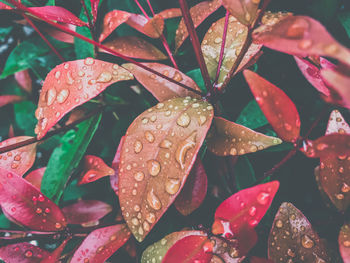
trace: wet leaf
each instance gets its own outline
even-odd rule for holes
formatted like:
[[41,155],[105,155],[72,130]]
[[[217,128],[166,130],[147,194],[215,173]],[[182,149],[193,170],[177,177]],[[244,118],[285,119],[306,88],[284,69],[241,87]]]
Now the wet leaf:
[[22,89],[29,93],[33,92],[32,91],[32,80],[29,74],[28,70],[22,70],[24,71],[20,71],[14,74],[15,79]]
[[214,117],[213,125],[207,136],[207,145],[209,150],[215,154],[220,156],[237,155],[243,155],[249,153],[251,153],[271,147],[282,143],[282,141],[278,138],[265,135],[254,131],[241,125],[229,121],[223,118],[219,117]]
[[[41,26],[43,30],[44,31],[57,40],[67,43],[72,44],[74,43],[74,38],[73,36],[63,32],[49,25],[43,25]],[[61,26],[63,26],[72,31],[76,31],[76,26],[69,24],[61,24]]]
[[97,18],[99,4],[100,2],[100,0],[90,0],[91,4],[91,11],[93,19],[94,24],[95,23]]
[[350,261],[350,228],[349,224],[344,224],[341,228],[338,239],[340,253],[344,262],[345,263],[349,263]]
[[[141,59],[148,60],[163,60],[167,58],[159,49],[150,43],[143,39],[135,36],[126,36],[117,38],[105,43],[104,45],[111,49],[128,57]],[[106,52],[101,49],[100,52]]]
[[295,142],[299,136],[300,132],[300,118],[295,105],[287,95],[280,89],[257,74],[249,70],[245,70],[244,75],[255,98],[265,116],[277,134],[282,140],[290,142]]
[[0,10],[9,10],[14,9],[12,7],[4,3],[0,2]]
[[43,259],[49,255],[49,252],[46,251],[40,248],[29,243],[19,243],[15,244],[12,244],[5,246],[0,247],[0,258],[6,262],[7,263],[40,263]]
[[[227,31],[224,54],[219,77],[217,82],[219,86],[225,80],[226,76],[230,71],[236,60],[247,37],[248,28],[236,20],[233,16],[230,16]],[[215,81],[220,54],[222,43],[222,39],[225,22],[225,17],[224,17],[212,24],[203,39],[201,46],[207,68],[211,79]],[[252,44],[246,53],[237,71],[237,72],[244,67],[247,63],[260,49],[261,45]]]
[[149,19],[148,19],[142,15],[136,14],[132,14],[126,22],[127,24],[142,33],[149,37],[154,38],[158,38],[161,36],[164,29],[164,21],[162,17],[156,14],[153,18]]
[[8,170],[0,168],[0,204],[4,213],[12,218],[22,225],[34,230],[49,231],[56,231],[63,230],[66,225],[66,220],[58,206],[40,192],[39,190],[24,179]]
[[100,36],[99,41],[101,42],[105,40],[116,28],[127,21],[132,14],[124,11],[118,10],[113,10],[106,14],[104,18],[103,25],[103,30]]
[[79,201],[70,205],[63,207],[62,211],[66,218],[68,224],[84,224],[97,221],[112,211],[112,207],[108,204],[97,200],[79,200]]
[[350,127],[348,123],[346,122],[344,118],[338,110],[333,110],[330,116],[327,127],[326,134],[338,133],[343,134],[343,133],[350,134]]
[[114,169],[115,173],[115,174],[110,176],[110,182],[111,186],[114,191],[116,195],[119,195],[119,172],[120,158],[121,150],[125,137],[124,135],[120,140],[115,156],[112,162],[112,168]]
[[332,262],[328,257],[326,248],[325,247],[307,219],[301,212],[290,203],[284,202],[280,207],[275,217],[268,241],[268,252],[269,258],[275,262],[287,262],[290,260],[294,262]]
[[[35,143],[4,153],[0,154],[0,167],[8,170],[17,174],[21,176],[31,168],[34,163],[36,155],[36,149],[37,143]],[[19,137],[14,137],[1,142],[0,143],[0,148],[27,140],[33,138],[28,136],[17,136]]]
[[80,262],[99,263],[104,262],[112,255],[122,246],[123,246],[130,237],[130,232],[125,224],[118,224],[120,225],[115,225],[97,229],[91,232],[85,239],[79,247],[75,252],[70,262]]
[[201,205],[205,198],[207,191],[208,181],[206,173],[203,165],[201,160],[197,156],[197,158],[182,190],[176,199],[174,203],[175,206],[178,211],[185,216],[189,215],[194,211]]
[[[132,64],[123,64],[122,66],[134,75],[134,76],[158,101],[162,101],[173,98],[178,97],[190,96],[195,97],[199,97],[198,95],[193,93],[174,83],[167,81],[167,80],[149,72],[142,68]],[[200,91],[199,87],[196,84],[192,79],[180,71],[176,69],[169,66],[157,63],[142,63],[146,66],[163,74],[196,90]]]
[[256,43],[262,44],[272,49],[282,52],[303,57],[310,55],[314,55],[330,57],[337,59],[345,63],[349,64],[350,58],[350,50],[349,50],[337,42],[327,31],[324,26],[317,21],[307,16],[288,16],[276,24],[266,28],[263,30],[258,30],[252,35]]
[[255,20],[257,11],[259,6],[260,0],[222,0],[223,4],[223,5],[230,13],[232,15],[239,20],[242,24],[247,25],[251,24]]
[[191,236],[197,236],[201,237],[206,238],[205,232],[191,230],[193,231],[184,231],[174,232],[168,235],[159,241],[155,243],[150,246],[143,252],[141,260],[141,263],[153,262],[154,263],[165,263],[164,259],[163,261],[165,255],[170,248],[178,241],[186,237]]
[[[209,16],[218,9],[222,5],[221,0],[213,0],[211,1],[203,1],[199,3],[191,8],[190,7],[190,12],[193,22],[195,28],[196,28]],[[175,46],[176,50],[179,48],[188,36],[189,35],[183,18],[182,18],[176,31],[175,42]]]
[[87,58],[84,60],[79,60],[67,62],[59,65],[49,72],[45,80],[41,91],[36,115],[38,122],[35,131],[37,135],[38,139],[42,138],[52,126],[56,124],[64,115],[73,109],[98,95],[110,85],[119,81],[128,80],[133,78],[131,74],[121,67],[115,64],[93,59],[94,58]]
[[46,169],[46,167],[44,167],[34,170],[31,172],[26,176],[25,177],[26,180],[34,186],[38,188],[39,189],[41,189],[41,183],[44,173]]
[[78,182],[78,185],[86,184],[98,180],[103,177],[111,175],[114,175],[114,169],[113,169],[106,165],[104,161],[100,158],[96,156],[90,155],[88,155],[84,157],[84,166],[83,171]]
[[16,103],[21,101],[24,100],[24,97],[19,96],[15,95],[0,95],[0,107],[2,107],[12,103]]
[[64,249],[69,241],[72,237],[69,237],[63,241],[60,246],[59,246],[52,252],[47,256],[46,256],[44,260],[40,261],[40,263],[53,263],[60,262],[60,258]]
[[119,168],[119,199],[124,218],[137,240],[142,241],[171,204],[180,192],[195,161],[196,157],[211,123],[213,115],[213,107],[207,102],[187,97],[171,99],[158,104],[138,116],[128,128],[121,152],[121,164]]
[[215,220],[212,227],[213,234],[222,234],[226,237],[230,237],[237,235],[242,227],[248,224],[248,226],[253,228],[258,224],[265,214],[273,200],[274,197],[279,187],[279,181],[271,181],[273,182],[266,183],[242,190],[230,197],[220,204],[215,213]]
[[169,19],[178,17],[182,16],[182,13],[180,8],[169,8],[171,9],[166,9],[162,11],[159,13],[157,14],[160,16],[164,19]]

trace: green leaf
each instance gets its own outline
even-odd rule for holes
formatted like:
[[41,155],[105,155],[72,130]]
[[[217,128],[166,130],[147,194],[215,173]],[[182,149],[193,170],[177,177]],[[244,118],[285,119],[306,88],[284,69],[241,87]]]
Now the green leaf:
[[0,228],[6,229],[10,228],[11,224],[11,221],[8,220],[4,214],[1,214],[0,217]]
[[255,129],[263,126],[268,124],[268,122],[255,100],[251,100],[247,105],[242,111],[237,120],[236,119],[236,123],[240,124],[251,129]]
[[8,27],[0,28],[0,39],[3,39],[12,31],[13,27],[12,26]]
[[55,6],[56,4],[55,5],[55,0],[48,0],[46,5],[49,6]]
[[35,136],[34,129],[37,122],[34,113],[36,109],[36,105],[29,101],[23,101],[25,102],[21,102],[14,105],[15,119],[17,126],[25,132],[23,133],[29,136]]
[[61,140],[62,145],[54,150],[50,158],[42,181],[41,190],[45,195],[57,203],[62,195],[66,184],[70,176],[78,166],[85,152],[97,129],[101,119],[101,113],[77,125],[77,131],[71,130],[64,135]]
[[254,170],[249,160],[246,156],[240,156],[234,168],[234,172],[236,183],[237,189],[240,190],[250,187],[256,182],[256,179]]
[[201,91],[206,92],[205,84],[200,70],[199,68],[192,70],[186,73],[186,75],[192,78],[196,83],[201,90]]
[[346,12],[346,13],[339,14],[338,18],[345,29],[350,39],[350,12]]

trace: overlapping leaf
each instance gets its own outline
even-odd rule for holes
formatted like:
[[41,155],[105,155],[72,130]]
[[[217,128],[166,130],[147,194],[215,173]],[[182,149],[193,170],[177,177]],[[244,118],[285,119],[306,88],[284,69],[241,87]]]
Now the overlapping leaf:
[[67,62],[59,65],[49,72],[45,80],[42,88],[36,113],[38,121],[35,131],[39,139],[43,137],[51,127],[57,123],[64,115],[76,107],[93,98],[99,94],[110,85],[116,82],[126,80],[132,79],[132,75],[127,71],[116,64],[106,62],[89,58],[83,60],[79,60]]
[[[105,43],[104,45],[111,49],[124,55],[129,57],[148,60],[163,60],[167,58],[159,49],[150,43],[143,39],[136,36],[126,36],[124,37],[115,38],[111,41]],[[107,52],[103,50],[99,51]]]
[[244,75],[256,100],[267,119],[280,138],[285,141],[291,142],[295,142],[299,136],[300,130],[300,118],[297,110],[295,105],[287,95],[280,89],[257,74],[249,70],[245,70]]
[[251,24],[255,20],[257,11],[259,6],[260,0],[222,0],[223,4],[223,5],[230,13],[232,15],[239,20],[242,24],[247,25]]
[[350,261],[350,226],[349,224],[345,224],[341,227],[338,239],[340,253],[344,262],[345,263],[349,263]]
[[112,168],[113,168],[115,172],[113,176],[112,174],[110,177],[110,182],[111,186],[114,191],[116,195],[119,195],[119,172],[120,158],[121,150],[124,140],[125,137],[123,136],[120,141],[114,158],[112,162]]
[[34,170],[31,172],[26,176],[25,177],[26,180],[31,183],[31,184],[39,189],[41,188],[41,182],[46,169],[46,167],[44,167]]
[[319,22],[309,17],[303,16],[288,16],[270,27],[258,30],[252,35],[256,43],[262,44],[272,49],[298,56],[305,57],[309,55],[328,56],[349,64],[350,58],[350,51],[335,40]]
[[100,0],[90,0],[91,4],[91,11],[93,19],[94,24],[95,23],[97,18],[99,4],[100,2]]
[[[152,93],[157,100],[162,101],[173,98],[177,97],[181,97],[190,96],[199,98],[199,96],[190,91],[187,90],[180,86],[154,74],[142,68],[132,64],[123,64],[122,66],[132,73],[137,80],[150,92]],[[200,91],[200,90],[196,83],[189,77],[180,71],[176,69],[169,66],[157,63],[143,63],[144,65],[169,77],[196,90]]]
[[107,38],[116,28],[127,21],[132,14],[124,11],[118,10],[113,10],[105,15],[103,23],[103,30],[100,36],[99,41],[101,42]]
[[40,248],[29,243],[18,243],[16,244],[12,244],[5,246],[0,247],[0,258],[5,261],[3,262],[10,263],[19,263],[17,262],[26,263],[39,263],[44,259],[49,256],[49,252],[46,251]]
[[130,232],[125,224],[118,224],[120,225],[115,225],[97,229],[91,232],[85,239],[79,247],[75,252],[70,262],[80,262],[99,263],[104,262],[122,246],[125,244],[130,237],[131,233]]
[[23,90],[24,90],[29,93],[33,92],[32,91],[32,80],[29,74],[28,70],[24,70],[15,73],[14,76],[17,82]]
[[[203,1],[199,3],[191,8],[190,7],[190,12],[193,22],[195,28],[199,26],[204,20],[214,12],[222,5],[221,0],[213,0],[211,1]],[[179,24],[178,28],[176,32],[175,41],[175,45],[176,49],[178,49],[189,35],[185,24],[184,19],[182,19]]]
[[91,155],[87,155],[84,159],[84,168],[78,183],[80,185],[92,182],[97,180],[103,177],[111,175],[114,175],[114,169],[113,169],[106,165],[104,161],[100,158],[96,156]]
[[[225,80],[226,76],[230,71],[237,58],[246,39],[248,30],[247,27],[242,24],[230,15],[227,31],[224,54],[219,77],[217,81],[218,85]],[[225,25],[225,17],[212,24],[203,39],[201,47],[211,80],[215,80],[218,64],[218,57],[219,59],[222,43],[222,38]],[[238,71],[247,64],[247,63],[260,49],[262,45],[252,44],[246,53],[238,69]]]
[[40,192],[38,189],[16,174],[6,169],[0,168],[0,205],[4,213],[22,225],[35,230],[48,231],[58,231],[64,229],[67,223],[61,211],[58,206]]
[[127,131],[121,152],[121,160],[119,170],[119,199],[124,218],[137,240],[142,241],[163,214],[172,203],[181,190],[194,163],[200,147],[210,126],[213,116],[213,107],[207,102],[187,97],[171,99],[157,105],[138,116],[130,126]]
[[[26,146],[21,147],[5,153],[0,154],[0,167],[8,170],[22,176],[26,172],[31,168],[35,160],[37,143],[33,143]],[[4,141],[0,142],[0,148],[18,143],[33,138],[28,136],[20,136],[16,137],[13,137]]]
[[290,261],[295,262],[332,262],[327,255],[327,250],[315,231],[312,228],[311,224],[301,212],[290,203],[283,203],[280,207],[275,217],[268,241],[268,252],[269,258],[275,262],[286,262]]
[[203,165],[201,160],[197,157],[195,164],[194,164],[186,182],[182,190],[176,199],[174,203],[177,210],[182,214],[186,216],[190,214],[200,206],[204,200],[207,192],[208,181],[206,173]]
[[2,107],[12,103],[16,103],[22,101],[24,98],[20,96],[16,95],[1,95],[0,98],[0,107]]
[[215,154],[220,156],[237,155],[242,155],[254,152],[265,149],[272,146],[277,145],[283,142],[279,138],[268,136],[254,131],[241,125],[229,121],[220,117],[214,117],[213,125],[207,137],[207,145],[209,150]]
[[182,13],[180,8],[169,8],[171,9],[166,9],[162,11],[159,13],[157,14],[160,16],[164,19],[169,19],[182,16]]

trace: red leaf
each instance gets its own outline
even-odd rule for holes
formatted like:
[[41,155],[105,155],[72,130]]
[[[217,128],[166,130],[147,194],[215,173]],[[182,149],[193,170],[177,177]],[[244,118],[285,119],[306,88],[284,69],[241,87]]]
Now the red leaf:
[[[66,43],[73,44],[74,42],[74,37],[62,31],[58,30],[52,26],[51,26],[47,24],[43,24],[45,25],[41,25],[41,27],[43,30],[44,31],[52,37],[58,40]],[[76,26],[74,25],[68,24],[62,23],[64,24],[60,24],[60,25],[65,27],[70,30],[75,32],[76,30]]]
[[25,178],[27,181],[31,183],[31,184],[39,189],[41,189],[41,184],[44,173],[46,169],[46,167],[42,167],[42,168],[37,169],[29,173]]
[[350,228],[349,224],[344,224],[341,228],[338,239],[340,253],[344,262],[345,263],[350,263]]
[[49,231],[59,231],[65,228],[66,224],[66,220],[58,206],[45,196],[35,187],[25,180],[16,174],[2,168],[0,168],[0,204],[4,213],[5,213],[22,225],[34,230]]
[[[33,143],[16,149],[5,153],[0,154],[0,167],[7,170],[15,173],[22,176],[26,172],[31,168],[34,163],[36,155],[36,149],[37,143]],[[28,136],[19,136],[17,137],[13,137],[4,141],[0,142],[0,148],[3,147],[21,142],[33,138]]]
[[[194,25],[195,28],[199,26],[204,20],[214,12],[222,5],[221,0],[213,0],[211,1],[204,1],[199,3],[191,8],[190,7],[190,12]],[[189,35],[185,24],[184,19],[181,19],[178,28],[176,32],[175,41],[175,46],[176,50],[179,48],[188,36]]]
[[[167,58],[159,49],[150,43],[143,39],[135,36],[126,36],[124,37],[120,37],[113,40],[104,44],[106,46],[111,49],[128,57],[141,59],[148,60],[163,60]],[[102,49],[99,50],[102,52],[107,52]]]
[[13,244],[1,247],[0,248],[0,258],[3,260],[7,263],[40,263],[45,257],[49,256],[49,252],[46,251],[40,248],[29,243],[16,243],[18,244]]
[[305,216],[296,208],[290,203],[282,203],[275,217],[270,233],[268,243],[268,252],[269,258],[275,262],[287,262],[291,260],[294,262],[332,262],[328,257],[326,248],[318,236]]
[[112,168],[114,169],[115,173],[115,174],[110,176],[110,182],[111,186],[114,191],[116,195],[119,195],[119,172],[120,158],[121,150],[125,137],[124,135],[120,140],[115,156],[112,162]]
[[99,263],[104,262],[112,255],[122,246],[123,246],[130,237],[130,232],[125,224],[118,224],[120,225],[115,225],[97,229],[91,232],[85,239],[79,247],[75,252],[70,262],[73,263],[80,262]]
[[256,257],[254,256],[253,255],[250,259],[250,263],[274,263],[274,261],[268,259]]
[[[177,97],[181,97],[190,96],[199,98],[199,96],[188,90],[174,83],[170,82],[165,79],[153,74],[146,70],[130,63],[121,65],[135,76],[135,77],[158,101],[162,101],[173,98]],[[179,82],[199,91],[200,90],[196,83],[189,77],[180,71],[176,69],[169,66],[157,63],[143,63],[144,65],[165,75]]]
[[14,95],[1,95],[0,98],[0,107],[2,107],[8,104],[15,103],[23,100],[24,98],[20,96]]
[[49,72],[45,80],[41,91],[36,115],[38,123],[35,129],[38,139],[42,138],[53,125],[54,125],[67,113],[78,106],[95,97],[103,91],[110,85],[119,81],[128,80],[133,78],[131,74],[121,67],[116,64],[90,58],[83,60],[79,60],[67,62],[59,65]]
[[14,9],[12,7],[1,2],[0,3],[0,10],[9,10]]
[[95,24],[97,17],[98,12],[98,8],[100,0],[90,0],[91,2],[91,11],[93,18],[93,23]]
[[69,241],[72,237],[68,237],[68,238],[64,240],[60,246],[58,247],[46,257],[45,258],[44,260],[40,261],[40,263],[53,263],[60,262],[60,260],[59,260],[64,249]]
[[39,13],[47,19],[56,21],[58,22],[70,24],[78,26],[86,26],[86,23],[81,20],[72,13],[66,9],[62,7],[58,6],[43,6],[41,7],[30,7],[29,9],[38,13]]
[[189,215],[201,205],[205,198],[207,192],[207,188],[208,182],[206,173],[202,162],[198,156],[194,164],[185,184],[182,190],[176,199],[174,203],[175,206],[178,211],[185,216]]
[[257,74],[249,70],[245,70],[244,75],[256,100],[267,119],[273,128],[281,139],[290,142],[295,142],[299,136],[300,132],[300,118],[297,110],[295,105],[287,95],[280,89]]
[[80,200],[73,204],[63,207],[62,211],[66,218],[68,224],[85,224],[99,220],[112,211],[112,207],[108,204],[97,200]]
[[79,180],[78,181],[78,185],[80,185],[90,183],[106,176],[113,175],[114,175],[114,169],[113,169],[106,165],[104,161],[100,158],[96,156],[90,155],[88,155],[84,157],[84,168]]
[[169,19],[182,16],[182,13],[180,8],[169,8],[171,9],[166,9],[162,11],[159,13],[157,14],[160,16],[164,19]]
[[283,142],[278,138],[265,135],[254,131],[246,127],[227,120],[220,117],[214,117],[214,124],[208,134],[207,139],[207,145],[209,150],[215,154],[220,156],[237,155],[242,155],[255,152],[261,150],[262,150],[279,144]]
[[137,117],[127,130],[121,153],[121,160],[119,170],[119,199],[124,218],[137,240],[141,242],[172,203],[180,192],[195,161],[196,157],[211,123],[213,115],[213,107],[207,102],[187,97],[171,99],[152,107]]
[[162,17],[156,14],[153,18],[149,19],[148,19],[142,15],[136,14],[132,14],[126,22],[127,24],[142,33],[152,38],[158,38],[161,36],[164,29],[164,21]]
[[14,75],[17,82],[23,90],[24,90],[29,93],[33,92],[32,91],[32,80],[29,74],[28,70],[25,70],[17,72]]
[[224,234],[224,236],[230,236],[235,235],[240,232],[241,227],[247,224],[251,227],[255,227],[263,217],[268,209],[279,187],[279,182],[276,181],[271,182],[245,189],[233,195],[220,204],[215,213],[215,220],[212,227],[212,232],[215,234]]
[[257,10],[259,6],[260,0],[222,0],[223,4],[223,5],[230,13],[232,15],[238,19],[242,24],[247,25],[251,24],[255,19],[256,17]]
[[253,36],[256,43],[262,44],[272,49],[282,52],[303,57],[310,55],[326,56],[334,58],[349,64],[350,58],[350,51],[335,40],[327,31],[324,26],[317,21],[307,16],[288,16],[277,23],[263,30],[256,30]]
[[101,42],[105,40],[118,26],[126,22],[132,14],[124,11],[118,10],[113,10],[105,15],[103,25],[103,30],[100,36],[99,41]]

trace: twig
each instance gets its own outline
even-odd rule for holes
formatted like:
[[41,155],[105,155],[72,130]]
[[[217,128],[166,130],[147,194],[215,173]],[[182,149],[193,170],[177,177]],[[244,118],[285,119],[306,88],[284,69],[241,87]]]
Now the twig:
[[147,19],[150,19],[148,15],[145,11],[142,6],[139,2],[138,0],[134,0],[135,4],[136,3],[143,14]]
[[83,8],[88,21],[88,26],[90,30],[91,34],[94,40],[94,25],[92,21],[88,10],[84,0],[81,0],[81,3]]

